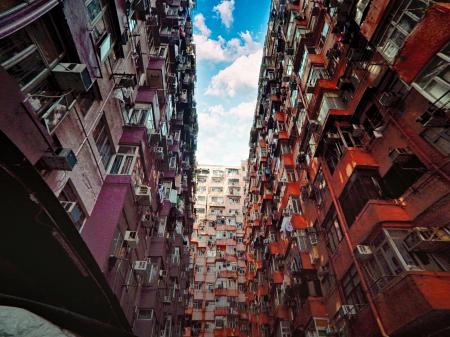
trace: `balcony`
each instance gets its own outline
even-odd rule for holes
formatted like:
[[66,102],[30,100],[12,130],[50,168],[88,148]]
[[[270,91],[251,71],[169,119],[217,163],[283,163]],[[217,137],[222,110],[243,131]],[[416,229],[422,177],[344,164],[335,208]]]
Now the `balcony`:
[[367,237],[375,226],[381,223],[390,222],[404,222],[402,223],[412,221],[404,208],[393,201],[375,200],[369,200],[357,217],[350,229],[350,236],[353,243],[356,244],[363,242]]
[[70,112],[74,106],[76,101],[69,95],[65,95],[61,93],[50,92],[46,91],[40,91],[28,97],[28,101],[35,112],[39,117],[50,135],[53,134],[56,129]]
[[352,174],[357,167],[371,167],[376,168],[378,165],[372,155],[361,148],[355,147],[350,148],[346,148],[344,153],[337,164],[332,176],[331,183],[338,197],[340,195]]
[[398,73],[400,78],[408,84],[412,82],[433,56],[443,48],[450,39],[450,22],[448,18],[450,14],[450,5],[447,3],[435,3],[430,6],[421,20],[417,24],[414,29],[406,39],[402,47],[397,56],[393,67]]
[[313,317],[327,317],[327,313],[326,308],[321,297],[315,297],[309,296],[305,301],[302,307],[298,309],[296,314],[294,318],[294,326],[297,327],[305,328],[309,322]]
[[404,274],[382,290],[379,294],[374,297],[375,304],[380,312],[382,321],[385,327],[387,334],[398,336],[411,336],[430,335],[448,326],[450,318],[450,273],[426,272],[409,272]]

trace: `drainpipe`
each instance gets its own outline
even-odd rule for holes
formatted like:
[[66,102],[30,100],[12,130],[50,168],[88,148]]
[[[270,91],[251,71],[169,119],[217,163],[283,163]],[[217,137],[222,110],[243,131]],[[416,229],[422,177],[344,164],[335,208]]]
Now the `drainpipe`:
[[[369,288],[365,275],[354,252],[353,245],[349,234],[347,222],[346,221],[341,207],[338,201],[335,193],[333,188],[331,184],[327,184],[328,188],[331,197],[336,210],[336,214],[339,220],[342,225],[342,230],[354,264],[361,282],[362,288],[365,294],[368,301],[369,306],[373,314],[377,324],[380,332],[383,337],[390,337],[387,333],[384,326],[379,312],[374,302],[371,294]],[[323,160],[324,159],[319,159],[319,163],[321,164],[323,173],[327,182],[331,181],[331,175],[328,169]]]

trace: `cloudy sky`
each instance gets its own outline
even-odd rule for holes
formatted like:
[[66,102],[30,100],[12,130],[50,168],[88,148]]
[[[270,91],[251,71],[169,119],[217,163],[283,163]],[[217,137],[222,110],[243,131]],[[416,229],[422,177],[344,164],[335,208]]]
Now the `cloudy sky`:
[[198,163],[205,164],[239,165],[240,161],[248,157],[248,148],[249,132],[256,103],[257,85],[262,54],[262,50],[270,6],[270,0],[197,0],[197,8],[194,13],[194,38],[197,54],[197,77],[196,96],[199,127],[197,158]]

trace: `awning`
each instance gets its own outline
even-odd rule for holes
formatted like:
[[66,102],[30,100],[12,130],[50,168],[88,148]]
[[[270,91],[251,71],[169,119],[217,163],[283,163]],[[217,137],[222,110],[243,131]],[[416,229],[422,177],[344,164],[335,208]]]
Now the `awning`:
[[275,271],[274,273],[273,271],[272,277],[273,283],[278,284],[282,284],[284,279],[284,277],[283,273],[279,271]]
[[325,59],[323,55],[321,54],[308,54],[308,58],[310,63],[313,64],[325,64]]
[[308,223],[306,219],[303,215],[298,214],[294,214],[291,218],[291,224],[295,230],[304,229],[305,229],[308,227]]
[[282,162],[284,167],[294,167],[295,165],[294,159],[293,157],[293,153],[287,153],[282,155]]
[[279,131],[278,135],[278,139],[281,140],[288,140],[289,138],[288,132],[286,131]]
[[283,112],[276,112],[275,117],[276,121],[280,122],[284,122],[286,118],[285,117],[285,113]]

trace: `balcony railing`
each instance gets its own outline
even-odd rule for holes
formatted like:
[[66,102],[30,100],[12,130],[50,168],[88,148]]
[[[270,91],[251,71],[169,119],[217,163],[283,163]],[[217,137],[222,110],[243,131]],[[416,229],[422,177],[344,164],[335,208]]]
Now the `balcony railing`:
[[46,128],[49,134],[53,133],[63,120],[70,112],[73,108],[76,102],[70,94],[43,91],[38,93],[28,96],[28,101]]

